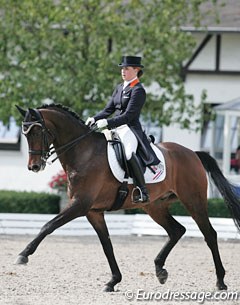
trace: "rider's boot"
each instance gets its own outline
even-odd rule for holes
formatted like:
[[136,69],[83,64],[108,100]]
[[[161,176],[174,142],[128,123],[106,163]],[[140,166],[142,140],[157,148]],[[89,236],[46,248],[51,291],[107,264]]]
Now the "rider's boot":
[[145,182],[144,175],[139,161],[138,158],[134,152],[130,160],[128,160],[128,163],[136,181],[136,183],[137,187],[133,190],[133,195],[132,195],[134,204],[135,203],[144,203],[149,202],[149,196],[148,191],[146,187]]

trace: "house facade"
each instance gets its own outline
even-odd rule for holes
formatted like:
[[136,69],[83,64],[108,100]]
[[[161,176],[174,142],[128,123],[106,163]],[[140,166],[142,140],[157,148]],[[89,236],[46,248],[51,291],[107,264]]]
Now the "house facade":
[[[208,35],[211,38],[204,46],[194,60],[185,69],[185,86],[187,93],[192,94],[196,105],[200,104],[202,91],[205,90],[207,94],[207,103],[214,106],[220,104],[228,102],[239,97],[240,95],[240,54],[239,50],[240,46],[240,27],[238,31],[223,28],[221,29],[209,29],[209,32],[205,33],[200,31],[191,30],[196,40],[199,48]],[[203,149],[206,150],[210,150],[210,146],[204,146],[206,145],[202,140],[202,133],[199,131],[198,133],[181,130],[176,126],[172,126],[164,128],[163,135],[163,141],[172,141],[177,142],[195,150]],[[222,44],[218,45],[220,36]]]
[[[185,86],[187,93],[192,94],[196,105],[200,104],[202,91],[205,90],[207,95],[206,103],[212,107],[240,98],[240,54],[239,50],[240,46],[240,2],[236,0],[227,0],[224,7],[219,6],[219,13],[220,23],[216,22],[213,16],[205,16],[204,13],[209,7],[210,3],[203,5],[203,17],[206,27],[199,28],[195,28],[190,25],[184,26],[182,30],[192,34],[196,42],[196,47],[188,61],[183,66],[182,74],[185,82]],[[163,128],[163,141],[171,141],[176,142],[194,150],[205,150],[218,159],[220,166],[222,163],[225,142],[224,144],[224,116],[217,115],[215,122],[205,122],[203,130],[196,132],[181,129],[175,125]],[[233,154],[240,143],[239,134],[240,134],[238,118],[232,117],[230,122],[231,130],[229,137],[228,145],[230,146],[229,151]],[[225,169],[225,174],[230,174],[230,160],[231,156],[229,156],[229,169]]]

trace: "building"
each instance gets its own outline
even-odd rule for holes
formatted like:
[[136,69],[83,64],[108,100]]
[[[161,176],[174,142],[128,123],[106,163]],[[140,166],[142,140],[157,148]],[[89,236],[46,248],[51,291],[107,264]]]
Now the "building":
[[[182,73],[185,81],[186,93],[193,94],[196,105],[200,103],[202,91],[206,89],[207,97],[206,101],[211,107],[231,101],[240,97],[240,33],[240,1],[236,0],[229,0],[223,1],[219,0],[218,5],[220,23],[216,23],[215,16],[205,14],[206,10],[212,7],[210,1],[202,6],[203,24],[207,27],[195,28],[190,25],[184,26],[181,30],[191,33],[194,37],[196,41],[196,49],[193,50],[192,57],[184,64]],[[198,132],[191,132],[187,130],[180,130],[178,126],[163,127],[163,141],[173,141],[188,147],[194,150],[204,150],[214,154],[221,162],[224,144],[223,137],[223,131],[224,119],[217,116],[217,121],[218,135],[215,139],[214,145],[212,145],[212,122],[206,122],[203,130]],[[230,142],[232,154],[238,146],[238,120],[234,119],[232,126],[234,133]],[[224,2],[225,6],[221,6]]]

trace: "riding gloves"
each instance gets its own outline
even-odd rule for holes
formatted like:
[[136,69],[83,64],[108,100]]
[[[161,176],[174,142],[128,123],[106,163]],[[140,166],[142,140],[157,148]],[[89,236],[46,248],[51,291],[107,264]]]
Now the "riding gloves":
[[107,127],[108,124],[107,119],[101,119],[97,121],[96,124],[99,129],[101,129]]
[[89,126],[90,128],[93,124],[94,126],[95,120],[93,117],[88,117],[85,123],[85,125]]

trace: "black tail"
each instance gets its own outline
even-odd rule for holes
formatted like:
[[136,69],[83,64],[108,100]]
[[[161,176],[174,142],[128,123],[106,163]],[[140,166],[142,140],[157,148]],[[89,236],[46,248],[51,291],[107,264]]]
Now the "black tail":
[[207,153],[206,152],[196,151],[197,156],[198,156],[202,163],[205,169],[212,179],[220,192],[231,213],[233,219],[237,228],[240,232],[240,198],[236,195],[235,186],[230,183],[224,176],[217,163],[216,160]]

